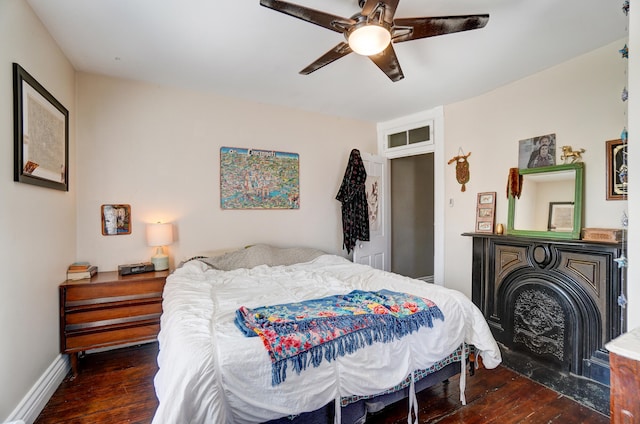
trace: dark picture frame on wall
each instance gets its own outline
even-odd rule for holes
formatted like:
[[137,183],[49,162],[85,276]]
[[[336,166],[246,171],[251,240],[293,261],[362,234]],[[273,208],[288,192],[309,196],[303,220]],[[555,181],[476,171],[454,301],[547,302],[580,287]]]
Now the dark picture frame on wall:
[[496,192],[484,192],[482,193],[478,193],[477,198],[476,223],[475,232],[482,233],[494,233],[495,216]]
[[68,172],[69,118],[68,110],[25,70],[18,63],[13,63],[14,107],[14,181],[65,191],[68,191]]
[[627,143],[619,139],[614,140],[610,140],[606,142],[606,161],[607,183],[606,200],[621,200],[626,199],[628,191]]

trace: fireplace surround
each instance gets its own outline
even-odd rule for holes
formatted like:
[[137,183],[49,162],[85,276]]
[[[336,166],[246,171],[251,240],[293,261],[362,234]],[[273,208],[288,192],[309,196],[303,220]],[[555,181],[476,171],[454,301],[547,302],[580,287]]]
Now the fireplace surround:
[[622,254],[621,244],[473,233],[464,233],[473,238],[472,299],[481,310],[502,350],[505,365],[585,404],[605,414],[609,415],[609,355],[604,345],[625,331],[624,309],[618,305],[618,298],[623,291],[623,269],[614,260]]

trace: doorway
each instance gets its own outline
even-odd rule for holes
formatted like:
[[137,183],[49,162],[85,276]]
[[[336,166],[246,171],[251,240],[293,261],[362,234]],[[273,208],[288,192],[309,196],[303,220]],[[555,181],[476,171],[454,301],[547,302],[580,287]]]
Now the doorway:
[[406,276],[432,282],[434,277],[434,153],[430,153],[390,159],[391,212],[391,271]]

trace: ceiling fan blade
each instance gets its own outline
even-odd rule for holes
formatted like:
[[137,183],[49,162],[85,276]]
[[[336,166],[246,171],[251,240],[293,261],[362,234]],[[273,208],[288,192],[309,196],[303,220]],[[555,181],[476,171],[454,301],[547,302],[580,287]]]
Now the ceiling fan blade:
[[394,49],[392,44],[390,43],[384,51],[378,54],[369,56],[369,57],[394,83],[404,78],[404,75],[402,71]]
[[303,75],[307,75],[343,57],[352,52],[352,51],[348,44],[344,42],[341,42],[332,49],[319,58],[308,66],[299,72],[299,73]]
[[[482,28],[486,25],[489,19],[489,14],[482,14],[478,15],[454,16],[432,17],[406,18],[395,19],[394,23],[398,36],[393,38],[393,42],[400,42],[424,38],[464,31]],[[403,27],[413,28],[412,31],[405,32]]]
[[355,20],[334,15],[313,9],[279,0],[260,0],[260,5],[274,10],[300,19],[340,33],[344,32],[344,28],[356,24]]
[[395,14],[399,1],[400,0],[366,0],[362,9],[361,15],[368,16],[374,11],[378,4],[383,3],[385,6],[385,14],[384,19],[389,25],[393,25],[393,18]]

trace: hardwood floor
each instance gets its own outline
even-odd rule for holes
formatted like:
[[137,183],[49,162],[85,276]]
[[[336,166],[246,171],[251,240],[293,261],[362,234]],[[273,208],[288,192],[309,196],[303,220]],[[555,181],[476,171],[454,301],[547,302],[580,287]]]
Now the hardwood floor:
[[75,379],[70,381],[70,375],[65,379],[50,400],[36,421],[37,424],[51,424],[64,423],[68,424],[127,423],[149,424],[158,405],[153,385],[153,378],[157,370],[156,358],[158,350],[157,342],[134,347],[87,355],[79,361],[79,376]]
[[[157,371],[156,361],[157,343],[144,345],[88,355],[80,361],[80,374],[75,380],[65,379],[38,418],[36,424],[150,423],[157,405],[152,379]],[[462,406],[459,401],[458,378],[452,378],[449,384],[440,384],[418,394],[419,413],[420,423],[450,424],[454,423],[477,424],[499,423],[503,424],[516,423],[537,424],[541,423],[570,424],[587,423],[592,424],[609,423],[608,417],[602,415],[503,367],[493,370],[479,369],[473,377],[468,376],[466,392],[467,406]],[[366,423],[381,424],[405,424],[407,419],[408,402],[402,401],[388,407],[384,412],[371,416]]]

